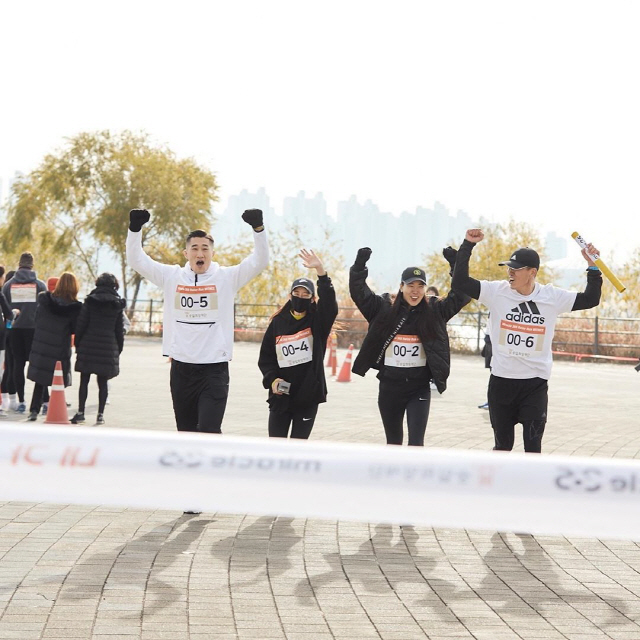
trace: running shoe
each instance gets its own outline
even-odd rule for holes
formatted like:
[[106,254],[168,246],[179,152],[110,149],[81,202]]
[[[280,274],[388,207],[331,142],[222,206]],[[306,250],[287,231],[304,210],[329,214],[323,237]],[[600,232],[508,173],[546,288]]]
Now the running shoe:
[[23,401],[23,403],[19,403],[16,409],[14,410],[18,413],[25,413],[26,411],[26,405]]
[[486,402],[483,404],[478,406],[479,409],[484,409],[488,410],[489,409],[489,405],[488,402]]
[[43,403],[41,411],[42,416],[46,416],[48,411],[48,403]]
[[84,413],[77,412],[73,417],[70,422],[73,424],[85,423],[85,417]]
[[98,413],[97,416],[96,424],[99,425],[105,424],[104,416],[103,413]]
[[196,510],[185,510],[187,511],[183,511],[183,515],[197,515],[202,513],[202,511]]

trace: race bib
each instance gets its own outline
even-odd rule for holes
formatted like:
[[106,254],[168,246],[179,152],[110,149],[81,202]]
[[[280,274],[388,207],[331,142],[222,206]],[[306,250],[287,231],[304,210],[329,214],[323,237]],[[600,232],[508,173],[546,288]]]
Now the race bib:
[[284,335],[276,337],[276,348],[278,364],[280,368],[284,368],[294,366],[312,361],[313,341],[313,337],[310,327],[292,335]]
[[500,324],[498,349],[501,353],[511,356],[530,357],[537,352],[541,352],[543,347],[545,337],[546,327],[542,325],[531,325],[505,320],[501,320]]
[[193,324],[210,324],[218,321],[218,297],[216,285],[197,286],[177,285],[176,290],[174,304],[174,310],[176,321]]
[[416,335],[396,335],[392,342],[388,346],[385,352],[385,358],[384,362],[385,366],[406,368],[421,367],[426,366],[426,355],[420,338]]
[[11,294],[11,303],[22,303],[37,302],[37,287],[36,283],[29,283],[27,284],[11,284],[10,288]]

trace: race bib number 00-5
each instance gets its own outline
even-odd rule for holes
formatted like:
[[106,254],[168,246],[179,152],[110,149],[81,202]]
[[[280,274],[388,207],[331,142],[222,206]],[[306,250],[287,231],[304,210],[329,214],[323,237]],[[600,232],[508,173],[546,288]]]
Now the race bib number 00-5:
[[290,367],[312,361],[313,341],[313,337],[310,327],[292,335],[284,335],[276,337],[276,347],[278,366],[282,368]]
[[538,352],[542,351],[546,330],[545,326],[525,324],[506,320],[501,320],[500,324],[499,341],[498,350],[502,353],[512,356],[529,357]]
[[416,335],[397,335],[388,346],[385,352],[385,366],[406,368],[421,367],[426,366],[426,355],[420,338]]
[[196,324],[208,324],[215,323],[218,319],[218,297],[216,285],[198,286],[177,285],[175,294],[174,309],[176,321],[185,323]]

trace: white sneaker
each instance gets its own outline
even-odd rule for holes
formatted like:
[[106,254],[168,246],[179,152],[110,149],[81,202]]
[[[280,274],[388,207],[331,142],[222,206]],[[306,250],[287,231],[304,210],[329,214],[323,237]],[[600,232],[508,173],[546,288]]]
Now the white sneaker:
[[12,411],[16,411],[18,410],[19,404],[17,400],[11,400],[9,404],[9,409]]

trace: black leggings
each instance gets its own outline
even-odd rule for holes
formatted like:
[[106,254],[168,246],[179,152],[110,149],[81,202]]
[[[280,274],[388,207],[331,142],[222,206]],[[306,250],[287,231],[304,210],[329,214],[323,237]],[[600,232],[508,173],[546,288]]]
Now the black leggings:
[[314,424],[318,409],[318,404],[303,408],[291,411],[281,412],[276,412],[271,409],[269,413],[268,430],[269,437],[277,437],[286,438],[289,434],[289,429],[291,425],[291,438],[308,439]]
[[387,444],[402,445],[403,441],[403,423],[405,412],[407,417],[408,439],[409,446],[424,446],[424,438],[429,414],[431,393],[429,384],[416,390],[416,385],[401,381],[381,381],[379,388],[378,404],[386,435]]
[[[78,409],[79,413],[84,413],[88,394],[88,387],[91,375],[90,373],[81,373],[81,376],[79,390],[79,405]],[[104,411],[108,395],[108,377],[97,375],[97,380],[99,391],[98,402],[98,413],[104,413]]]

